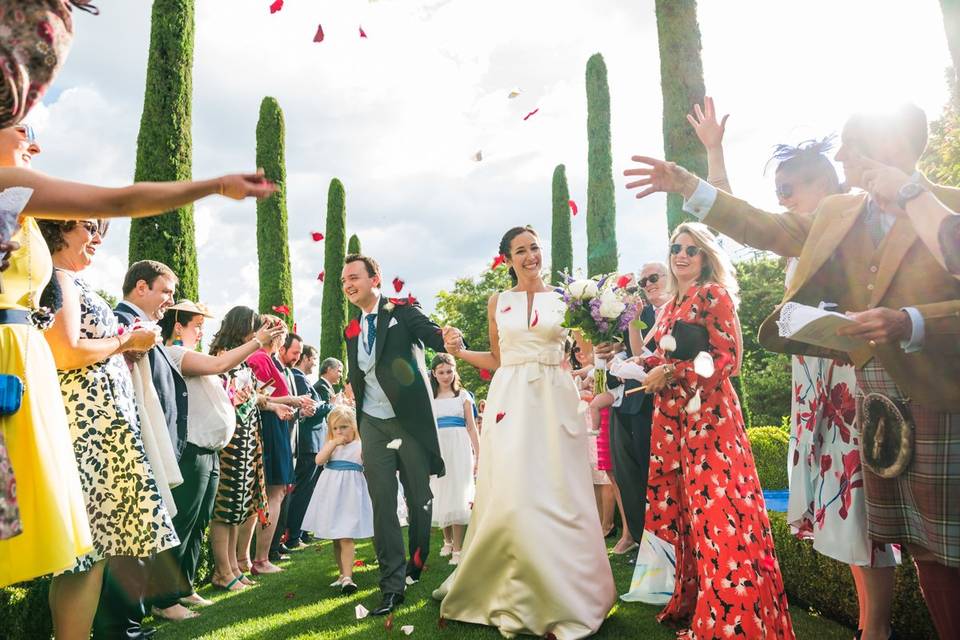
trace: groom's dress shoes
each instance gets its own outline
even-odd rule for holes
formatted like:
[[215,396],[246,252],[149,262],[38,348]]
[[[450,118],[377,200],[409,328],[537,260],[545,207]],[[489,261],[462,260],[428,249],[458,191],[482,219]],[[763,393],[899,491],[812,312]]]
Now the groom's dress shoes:
[[392,593],[388,593],[383,596],[381,604],[369,613],[375,616],[386,615],[390,613],[401,604],[404,602],[404,598],[403,594]]

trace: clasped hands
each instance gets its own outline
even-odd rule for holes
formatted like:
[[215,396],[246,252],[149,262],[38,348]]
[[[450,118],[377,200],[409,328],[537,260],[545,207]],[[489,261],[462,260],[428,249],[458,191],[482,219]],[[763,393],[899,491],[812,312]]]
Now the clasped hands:
[[449,325],[442,328],[442,333],[445,351],[451,355],[458,356],[464,349],[464,344],[462,332],[458,329]]

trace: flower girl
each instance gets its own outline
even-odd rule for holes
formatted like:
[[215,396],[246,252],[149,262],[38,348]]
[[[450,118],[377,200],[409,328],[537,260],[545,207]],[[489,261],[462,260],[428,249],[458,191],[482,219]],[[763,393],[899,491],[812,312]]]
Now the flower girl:
[[360,442],[355,411],[348,406],[338,406],[331,411],[327,418],[328,431],[326,443],[316,457],[316,464],[324,466],[305,514],[302,528],[320,538],[333,540],[333,552],[341,575],[331,586],[340,588],[342,593],[348,595],[358,591],[352,577],[355,555],[355,539],[373,537],[373,516],[372,505],[363,471]]
[[431,379],[434,395],[433,406],[439,428],[438,435],[441,454],[446,466],[446,473],[442,478],[431,477],[431,491],[433,495],[433,526],[443,528],[444,544],[440,552],[441,557],[450,556],[449,564],[458,565],[466,527],[469,522],[474,494],[477,455],[479,451],[478,433],[474,419],[473,400],[469,393],[461,386],[454,358],[447,353],[438,353],[431,363]]

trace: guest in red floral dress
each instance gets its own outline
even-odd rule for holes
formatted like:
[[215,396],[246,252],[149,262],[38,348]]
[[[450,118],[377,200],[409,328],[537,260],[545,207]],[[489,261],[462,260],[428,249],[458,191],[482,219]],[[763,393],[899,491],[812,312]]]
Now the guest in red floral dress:
[[[679,635],[684,638],[794,638],[770,525],[738,401],[729,377],[738,370],[741,352],[740,326],[735,307],[738,288],[730,262],[707,227],[699,223],[681,224],[671,238],[669,282],[674,297],[663,309],[656,329],[657,353],[646,361],[650,368],[644,388],[655,394],[646,528],[676,547],[677,577],[674,594],[658,618],[685,626]],[[706,327],[710,350],[693,360],[678,360],[670,355],[676,348],[673,332],[677,320]]]

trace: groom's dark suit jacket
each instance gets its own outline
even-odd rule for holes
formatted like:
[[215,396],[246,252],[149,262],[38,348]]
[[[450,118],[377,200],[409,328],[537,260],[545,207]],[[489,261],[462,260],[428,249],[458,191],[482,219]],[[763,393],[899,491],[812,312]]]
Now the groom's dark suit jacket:
[[[385,308],[388,303],[387,298],[381,298],[377,315],[375,349],[375,372],[378,380],[404,430],[411,434],[427,453],[431,475],[443,476],[445,470],[438,443],[437,426],[432,407],[431,392],[425,376],[424,345],[438,352],[445,351],[441,329],[426,316],[417,304],[394,304],[393,309]],[[357,353],[360,337],[347,338],[349,378],[356,400],[358,418],[362,411],[365,385],[365,376],[358,364]],[[359,323],[359,314],[352,317]]]
[[[178,462],[187,443],[187,418],[188,412],[187,391],[184,379],[171,362],[163,349],[157,346],[147,352],[151,369],[153,383],[160,401],[176,456]],[[114,310],[120,324],[129,327],[140,316],[135,309],[121,301]]]

